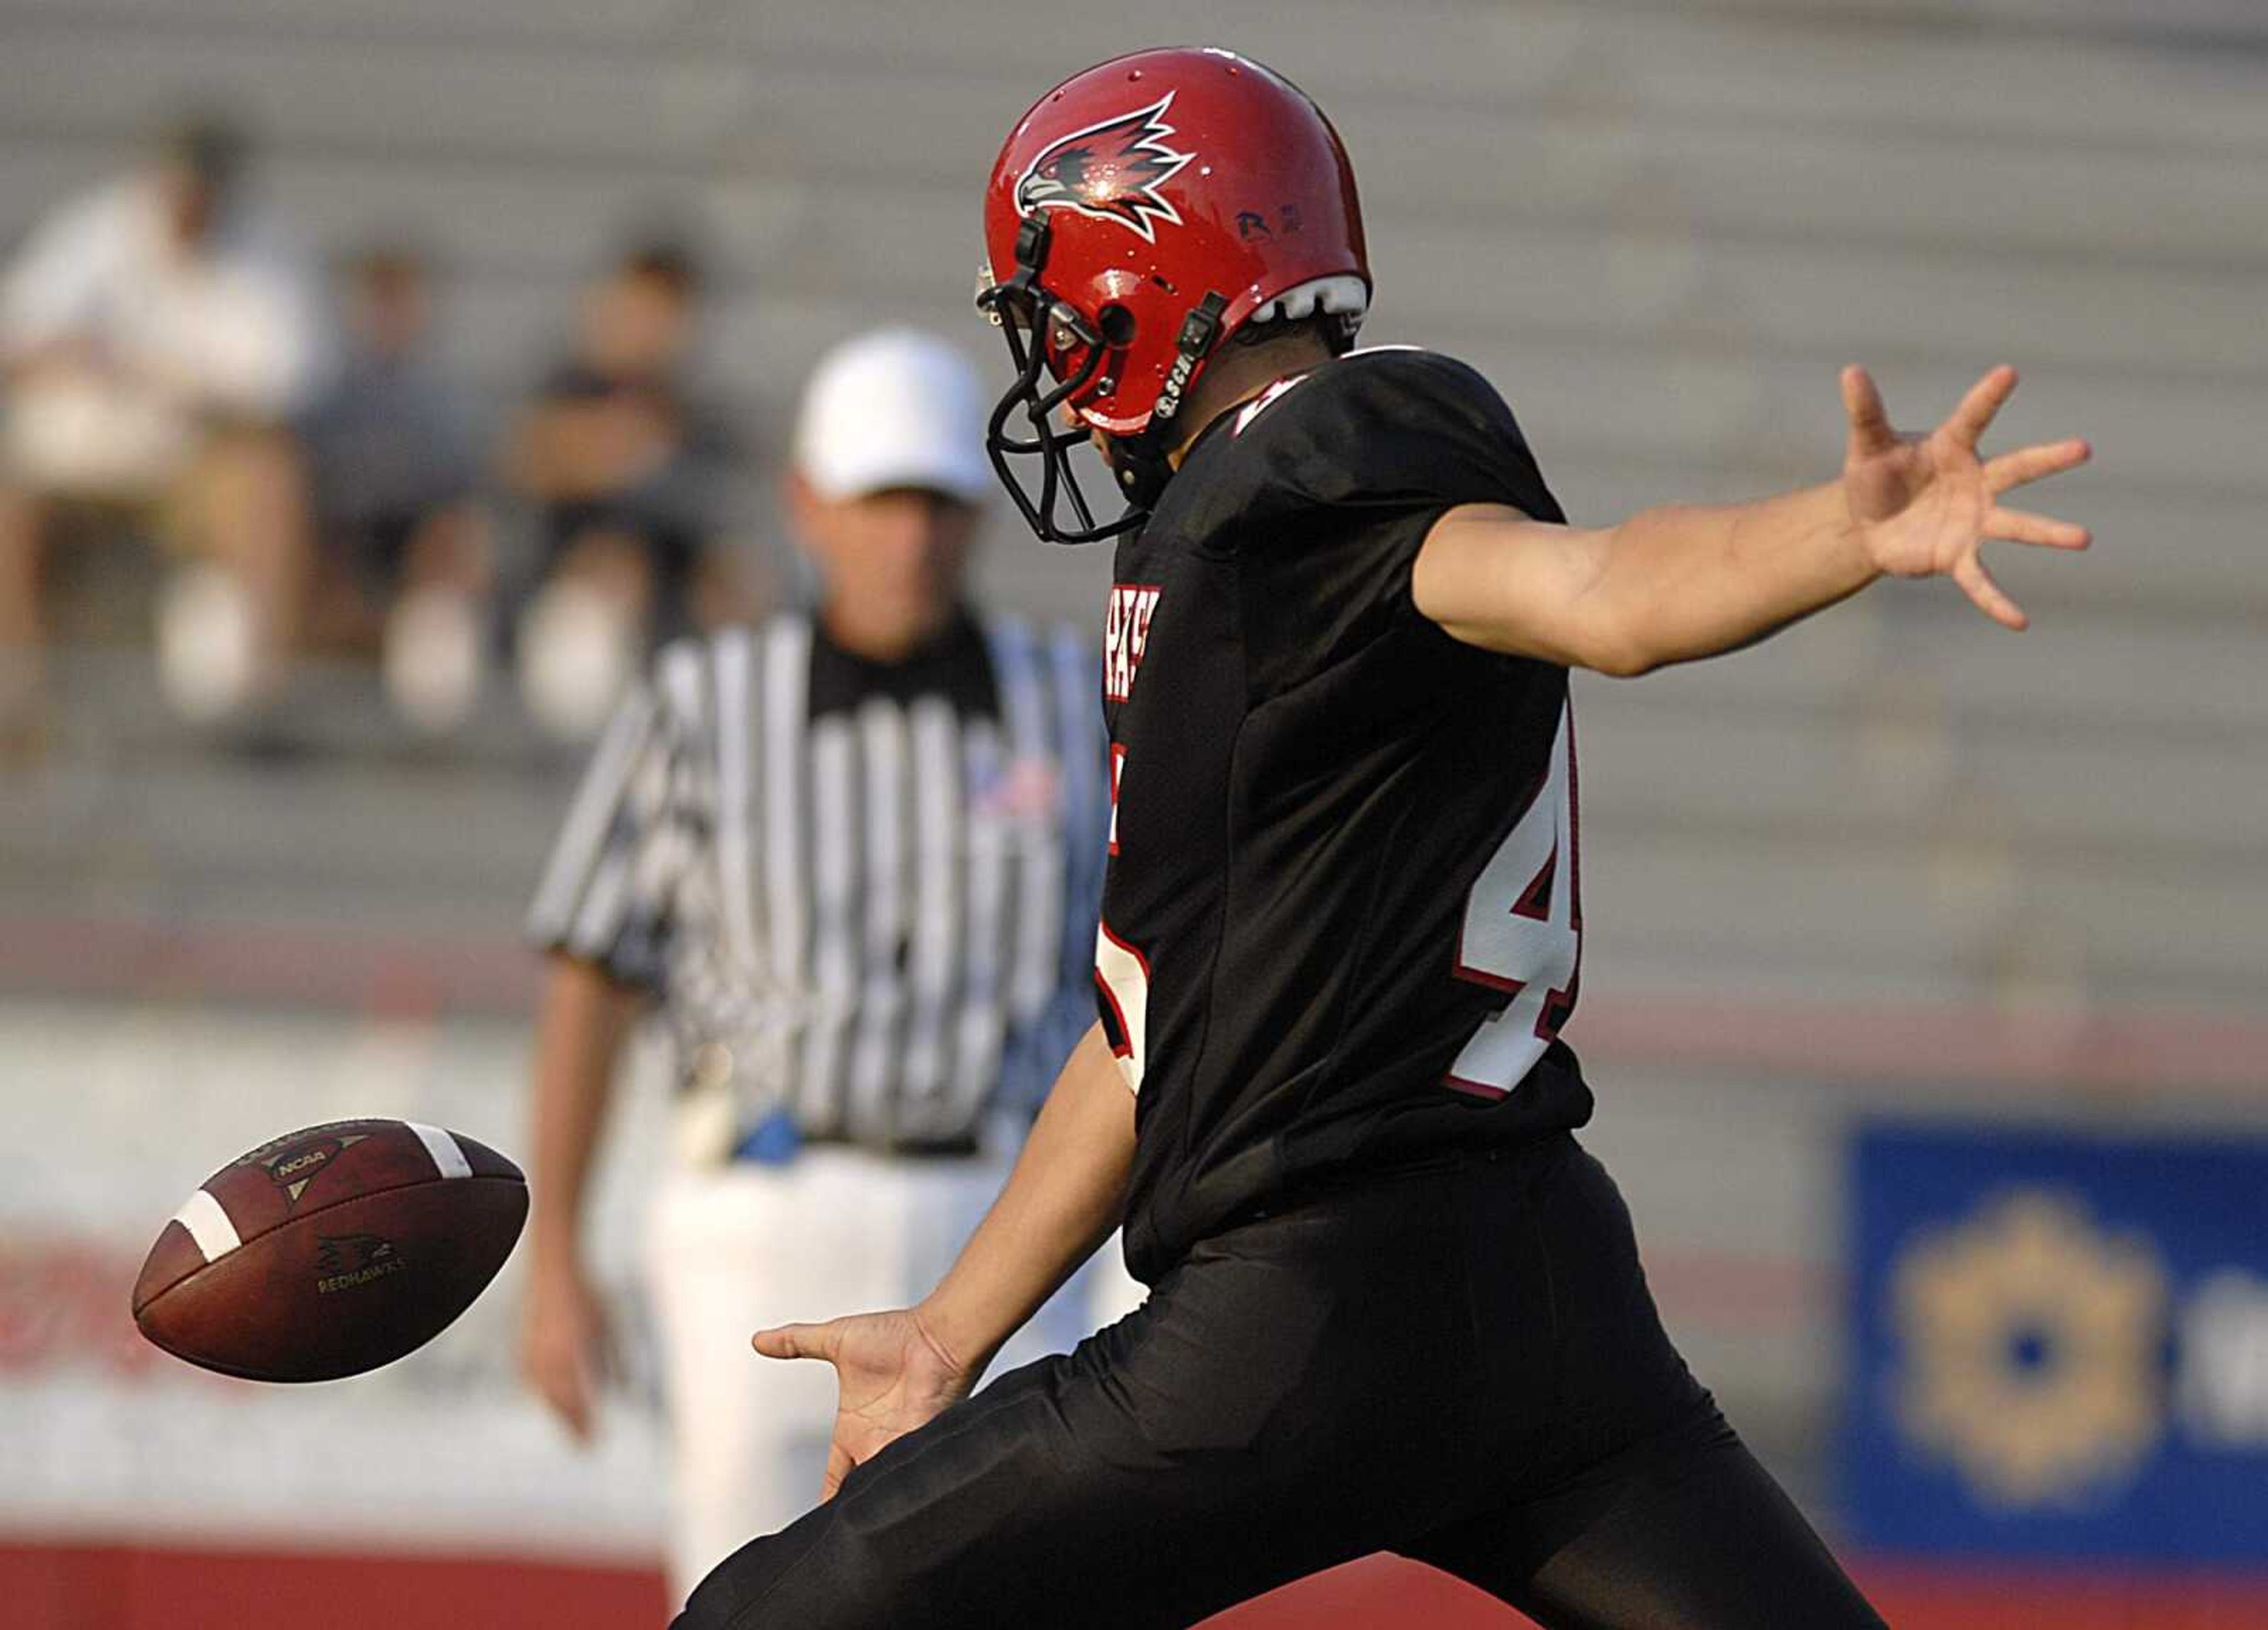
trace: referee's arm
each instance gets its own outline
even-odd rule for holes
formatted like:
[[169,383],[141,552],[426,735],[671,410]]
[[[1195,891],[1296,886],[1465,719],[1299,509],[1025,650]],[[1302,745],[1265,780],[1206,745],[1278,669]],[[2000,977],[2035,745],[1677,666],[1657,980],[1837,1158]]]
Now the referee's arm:
[[[625,1038],[652,992],[660,947],[667,940],[677,847],[670,840],[678,815],[679,727],[659,684],[641,682],[622,702],[593,756],[551,852],[529,915],[528,937],[549,954],[535,1043],[531,1113],[533,1151],[531,1273],[522,1319],[520,1363],[523,1377],[578,1441],[588,1439],[609,1350],[603,1307],[588,1274],[580,1235],[585,1199]],[[664,657],[665,676],[676,653]]]
[[532,1113],[534,1169],[531,1194],[531,1273],[521,1335],[520,1363],[524,1376],[579,1442],[591,1435],[596,1396],[610,1348],[603,1306],[586,1272],[580,1226],[591,1169],[609,1105],[623,1042],[643,1005],[644,992],[615,982],[600,966],[563,953],[549,957],[535,1044]]

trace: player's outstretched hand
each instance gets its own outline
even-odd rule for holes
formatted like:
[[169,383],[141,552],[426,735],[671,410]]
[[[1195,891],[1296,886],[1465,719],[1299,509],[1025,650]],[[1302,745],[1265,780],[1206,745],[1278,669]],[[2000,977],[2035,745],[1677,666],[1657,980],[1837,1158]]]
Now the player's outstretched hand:
[[2087,548],[2090,534],[2081,526],[1999,505],[2004,492],[2084,464],[2091,454],[2088,443],[2079,439],[2026,446],[1984,460],[1977,444],[2018,382],[2014,367],[1998,366],[1977,381],[1947,420],[1926,436],[1901,435],[1891,428],[1875,384],[1864,368],[1853,365],[1842,372],[1842,393],[1851,427],[1843,483],[1851,516],[1877,570],[1901,577],[1949,576],[1980,609],[2009,629],[2025,628],[2027,616],[1989,576],[1980,560],[1981,545],[1990,538],[2070,550]]
[[758,1353],[774,1359],[818,1359],[835,1366],[838,1382],[838,1408],[821,1493],[822,1500],[832,1499],[850,1471],[901,1435],[916,1429],[967,1394],[974,1379],[930,1333],[913,1309],[855,1315],[818,1324],[791,1324],[757,1332],[753,1344]]

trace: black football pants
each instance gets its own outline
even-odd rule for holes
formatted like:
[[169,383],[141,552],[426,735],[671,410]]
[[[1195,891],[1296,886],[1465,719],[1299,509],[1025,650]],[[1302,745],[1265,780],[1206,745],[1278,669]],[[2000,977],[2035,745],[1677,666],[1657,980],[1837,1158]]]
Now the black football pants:
[[1642,1630],[1829,1630],[1882,1625],[1798,1511],[1742,1445],[1664,1335],[1639,1269],[1627,1209],[1603,1168],[1564,1135],[1528,1147],[1403,1169],[1221,1233],[1160,1280],[1144,1308],[1064,1355],[1015,1370],[858,1467],[836,1500],[725,1560],[693,1595],[677,1630],[1184,1626],[1277,1585],[1373,1551],[1395,1551],[1447,1569],[1552,1626]]

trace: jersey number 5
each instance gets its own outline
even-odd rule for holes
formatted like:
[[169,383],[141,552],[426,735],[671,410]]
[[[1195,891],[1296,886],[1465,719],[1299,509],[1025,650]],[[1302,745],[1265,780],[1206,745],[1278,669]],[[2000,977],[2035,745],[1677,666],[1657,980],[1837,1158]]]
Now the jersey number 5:
[[1129,1088],[1139,1094],[1145,1064],[1146,1013],[1150,981],[1147,961],[1138,949],[1115,935],[1105,922],[1098,925],[1095,960],[1096,978],[1104,999],[1102,1017],[1106,1038]]
[[1468,896],[1454,976],[1504,992],[1510,999],[1500,1012],[1481,1024],[1451,1066],[1445,1084],[1477,1095],[1501,1098],[1517,1087],[1557,1035],[1573,1007],[1580,957],[1581,928],[1574,743],[1571,704],[1564,703],[1544,781],[1522,815],[1491,857]]

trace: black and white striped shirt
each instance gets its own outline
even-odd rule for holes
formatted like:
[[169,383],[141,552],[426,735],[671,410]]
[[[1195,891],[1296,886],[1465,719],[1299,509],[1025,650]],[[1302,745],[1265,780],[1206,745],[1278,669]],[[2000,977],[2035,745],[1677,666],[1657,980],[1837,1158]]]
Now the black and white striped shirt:
[[809,616],[791,614],[762,626],[674,644],[619,709],[599,746],[549,861],[528,921],[531,938],[654,992],[674,1040],[696,1144],[722,1158],[755,1125],[784,1109],[802,1135],[888,1147],[963,1140],[997,1104],[1033,1105],[1094,1014],[1091,952],[1108,816],[1095,654],[1069,626],[1038,629],[1012,618],[959,620],[933,652],[895,669],[861,662],[834,646]]

